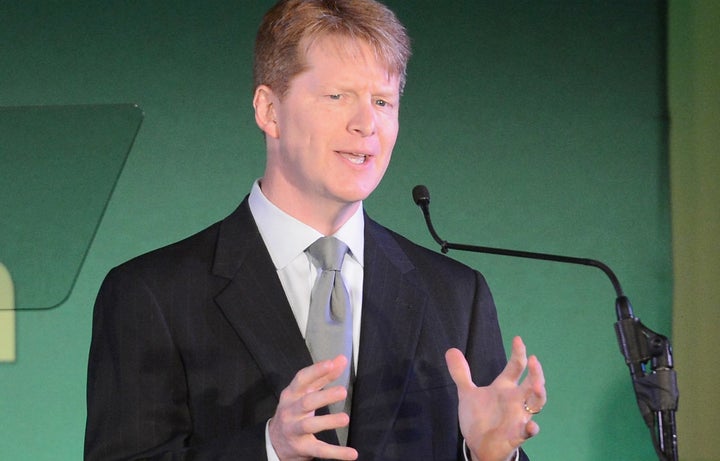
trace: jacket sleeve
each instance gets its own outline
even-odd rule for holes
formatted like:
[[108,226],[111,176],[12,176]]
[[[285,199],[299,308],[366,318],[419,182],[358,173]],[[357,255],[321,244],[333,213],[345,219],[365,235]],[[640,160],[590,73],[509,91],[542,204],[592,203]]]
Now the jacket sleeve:
[[[496,307],[489,287],[483,275],[476,271],[476,287],[473,304],[466,356],[471,368],[473,379],[476,385],[481,386],[489,385],[503,370],[507,362]],[[521,447],[519,454],[519,461],[530,461]],[[464,455],[461,461],[465,461]]]
[[197,444],[188,442],[193,438],[193,416],[190,410],[188,385],[182,356],[173,339],[170,327],[154,291],[138,274],[131,271],[114,269],[106,278],[99,292],[94,309],[91,346],[89,355],[87,393],[87,418],[85,440],[85,459],[89,461],[130,460],[142,459],[153,460],[252,460],[265,459],[264,423],[249,429]]

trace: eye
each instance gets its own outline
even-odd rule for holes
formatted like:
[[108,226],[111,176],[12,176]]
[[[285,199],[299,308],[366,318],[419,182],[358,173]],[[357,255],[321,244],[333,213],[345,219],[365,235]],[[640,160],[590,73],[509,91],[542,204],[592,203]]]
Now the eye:
[[391,98],[383,99],[385,98],[377,98],[373,100],[375,105],[376,106],[383,109],[393,110],[396,106],[397,101],[395,99]]
[[342,97],[342,95],[340,94],[331,94],[327,96],[332,100],[340,100]]

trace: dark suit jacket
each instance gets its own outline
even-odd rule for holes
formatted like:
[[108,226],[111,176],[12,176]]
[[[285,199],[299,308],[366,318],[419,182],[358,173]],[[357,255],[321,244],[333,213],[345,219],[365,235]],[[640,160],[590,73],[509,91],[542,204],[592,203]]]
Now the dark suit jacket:
[[[144,459],[163,460],[265,460],[264,426],[275,410],[280,394],[298,370],[313,363],[270,258],[245,200],[230,217],[180,242],[139,257],[112,270],[104,281],[95,306],[88,378],[88,409],[85,448],[86,460]],[[365,239],[365,268],[359,361],[354,389],[349,444],[359,450],[361,460],[461,460],[456,389],[446,369],[444,354],[449,347],[459,347],[468,357],[476,384],[488,384],[502,369],[506,361],[491,293],[480,274],[448,258],[420,247],[366,218]],[[321,438],[335,443],[334,431],[321,434]]]

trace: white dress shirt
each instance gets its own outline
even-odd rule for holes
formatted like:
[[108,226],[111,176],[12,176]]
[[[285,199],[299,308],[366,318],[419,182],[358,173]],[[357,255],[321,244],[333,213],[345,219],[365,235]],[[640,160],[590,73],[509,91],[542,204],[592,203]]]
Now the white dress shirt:
[[[305,250],[315,241],[325,235],[279,209],[265,197],[261,190],[259,181],[255,181],[249,197],[249,206],[262,238],[268,250],[296,320],[301,333],[305,337],[312,288],[319,271],[312,263]],[[348,221],[333,235],[347,245],[349,250],[344,259],[341,271],[350,299],[353,312],[353,362],[357,369],[360,332],[362,300],[364,242],[364,218],[362,204]],[[269,461],[279,460],[270,442],[267,426],[266,425],[266,449]]]

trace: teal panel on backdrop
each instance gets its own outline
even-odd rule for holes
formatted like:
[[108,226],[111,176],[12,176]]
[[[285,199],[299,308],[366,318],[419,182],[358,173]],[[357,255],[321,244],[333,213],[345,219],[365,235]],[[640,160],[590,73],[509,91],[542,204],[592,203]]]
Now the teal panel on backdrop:
[[142,112],[137,106],[128,104],[112,105],[6,107],[0,107],[0,182],[2,189],[0,202],[0,261],[9,269],[16,291],[15,309],[48,309],[60,305],[69,295],[142,121]]
[[[409,194],[415,183],[427,184],[433,196],[433,217],[439,232],[450,241],[559,253],[602,260],[616,271],[640,318],[652,328],[669,334],[671,292],[664,67],[664,10],[661,2],[508,1],[388,1],[407,25],[415,46],[401,112],[401,131],[389,173],[366,207],[373,217],[426,246],[435,247]],[[250,56],[254,32],[263,12],[272,2],[53,2],[35,0],[0,4],[0,43],[12,45],[0,47],[0,105],[138,103],[146,117],[71,296],[58,310],[18,313],[18,362],[0,368],[0,452],[12,459],[52,460],[80,458],[84,420],[84,376],[93,298],[107,269],[123,260],[196,231],[232,211],[264,168],[263,141],[251,114]],[[453,256],[481,270],[488,278],[497,302],[506,341],[519,333],[542,361],[548,378],[549,405],[539,418],[543,433],[526,445],[534,460],[569,459],[591,461],[652,459],[655,455],[634,401],[630,380],[614,337],[614,291],[597,269],[451,252]]]

